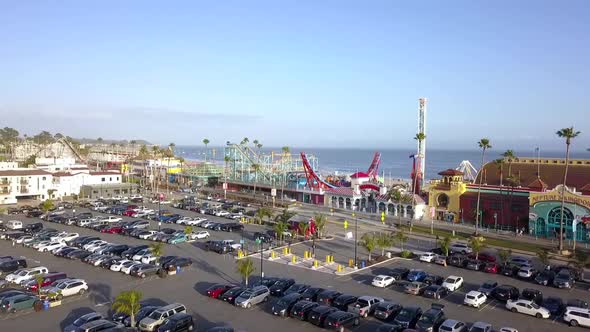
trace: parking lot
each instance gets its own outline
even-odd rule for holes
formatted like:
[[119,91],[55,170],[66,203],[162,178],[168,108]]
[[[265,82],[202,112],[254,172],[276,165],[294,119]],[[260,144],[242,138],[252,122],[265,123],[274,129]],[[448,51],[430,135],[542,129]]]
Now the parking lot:
[[[239,331],[316,331],[320,329],[308,323],[273,316],[270,312],[271,303],[249,310],[241,309],[203,295],[207,288],[216,283],[241,283],[240,276],[236,273],[233,255],[222,255],[203,250],[203,239],[195,242],[164,246],[164,255],[176,255],[190,257],[195,264],[177,275],[162,279],[155,276],[144,279],[138,279],[85,264],[81,262],[64,259],[5,241],[0,241],[0,250],[3,254],[26,257],[30,266],[41,265],[46,266],[52,271],[61,271],[88,281],[91,292],[86,296],[47,311],[5,318],[0,324],[3,328],[21,328],[25,325],[29,331],[52,331],[59,330],[83,313],[94,310],[107,314],[112,300],[121,291],[135,289],[142,291],[145,299],[168,303],[179,302],[185,304],[194,316],[198,332],[217,325],[231,325]],[[588,291],[581,288],[566,290],[540,286],[513,278],[456,268],[399,259],[346,276],[336,276],[282,264],[264,261],[264,275],[295,278],[297,282],[330,289],[353,295],[375,295],[405,305],[418,305],[427,310],[434,301],[423,297],[404,294],[399,285],[383,289],[372,287],[370,283],[374,275],[388,272],[392,268],[399,266],[423,269],[427,272],[443,276],[456,275],[465,277],[465,286],[437,302],[444,304],[447,317],[469,322],[484,321],[491,323],[495,327],[510,326],[522,331],[549,331],[568,327],[556,319],[541,320],[507,311],[500,302],[490,301],[479,309],[465,307],[462,303],[465,292],[479,287],[485,280],[494,279],[500,284],[510,284],[520,289],[533,288],[541,290],[545,296],[559,296],[565,300],[577,298],[588,299]],[[90,229],[45,222],[45,227],[79,233],[83,235],[97,235],[109,242],[128,244],[146,244],[151,242],[116,234],[103,234]],[[331,252],[345,257],[354,251],[353,241],[347,241],[336,237],[330,241],[316,241],[316,255]],[[244,233],[245,245],[256,246],[251,235],[257,231],[264,231],[264,226],[246,225]],[[211,239],[232,239],[239,243],[242,237],[241,232],[235,233],[210,231]],[[374,318],[362,321],[355,331],[373,331],[378,324]],[[9,218],[21,220],[26,224],[40,220],[17,215]],[[197,216],[197,213],[165,207],[188,216]],[[222,218],[207,215],[208,219],[231,222]],[[161,226],[181,229],[185,226],[164,224]],[[157,222],[151,221],[151,228],[158,229]],[[259,263],[255,261],[257,270],[253,275],[259,275]],[[568,328],[569,331],[578,331],[582,328]],[[359,255],[367,255],[364,251],[359,251]],[[127,221],[133,218],[122,217]],[[307,243],[296,250],[303,249]],[[77,209],[77,214],[84,209]]]

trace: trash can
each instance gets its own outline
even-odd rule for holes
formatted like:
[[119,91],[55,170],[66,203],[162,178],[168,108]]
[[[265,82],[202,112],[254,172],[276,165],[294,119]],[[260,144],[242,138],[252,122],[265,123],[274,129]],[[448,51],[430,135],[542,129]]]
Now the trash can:
[[361,268],[365,268],[366,266],[366,262],[367,261],[363,260],[361,262]]
[[387,252],[386,255],[386,256],[388,259],[392,257],[392,256],[391,252]]
[[48,300],[44,300],[43,303],[43,310],[49,310],[50,307],[49,302]]

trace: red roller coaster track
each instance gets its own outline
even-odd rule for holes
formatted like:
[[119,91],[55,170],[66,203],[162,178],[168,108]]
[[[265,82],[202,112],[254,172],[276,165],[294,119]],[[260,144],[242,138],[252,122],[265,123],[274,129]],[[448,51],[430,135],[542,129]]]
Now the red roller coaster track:
[[[301,152],[302,163],[304,168],[305,173],[307,182],[307,187],[311,189],[325,189],[332,188],[336,187],[336,186],[325,181],[314,171],[309,162],[305,153]],[[380,165],[381,159],[381,155],[379,152],[375,152],[375,154],[367,173],[372,180],[377,180],[378,174],[378,170]],[[360,189],[368,189],[379,190],[378,186],[374,184],[363,184]]]

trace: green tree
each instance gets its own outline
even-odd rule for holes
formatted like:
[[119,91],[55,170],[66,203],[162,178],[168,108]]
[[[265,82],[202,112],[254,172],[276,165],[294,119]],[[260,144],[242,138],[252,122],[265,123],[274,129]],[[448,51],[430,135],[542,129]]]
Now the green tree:
[[371,261],[372,259],[372,252],[375,248],[377,243],[375,236],[372,234],[366,233],[361,237],[360,242],[361,246],[363,246],[368,252],[368,260]]
[[35,276],[35,278],[37,289],[37,294],[40,295],[42,286],[44,281],[44,274],[39,274]]
[[502,249],[498,250],[498,256],[499,260],[502,265],[506,264],[510,258],[512,254],[512,250],[510,249]]
[[324,230],[326,225],[327,219],[325,215],[320,213],[316,213],[314,216],[314,220],[316,229],[316,233],[319,238],[321,238],[324,234]]
[[244,137],[240,144],[241,145],[245,145],[249,143],[249,141],[248,137]]
[[443,237],[445,238],[439,239],[438,244],[443,252],[444,252],[447,257],[449,255],[449,251],[452,240],[449,236],[448,236]]
[[399,243],[402,251],[404,251],[404,244],[407,242],[408,238],[402,230],[400,229],[399,231],[395,233],[394,238],[395,242]]
[[307,239],[307,232],[309,231],[309,227],[310,227],[309,223],[303,222],[302,222],[298,224],[298,228],[299,232],[304,238],[305,239]]
[[394,243],[394,239],[393,238],[390,234],[386,233],[380,233],[376,235],[376,245],[381,251],[381,256],[385,256],[385,251],[386,249],[391,247]]
[[113,301],[112,308],[115,312],[124,314],[129,315],[130,319],[130,326],[135,328],[135,318],[141,307],[141,300],[143,295],[140,291],[134,290],[121,292]]
[[254,216],[258,224],[264,224],[264,220],[265,218],[269,221],[273,219],[273,214],[272,210],[266,207],[261,207],[261,208],[257,210]]
[[287,210],[289,209],[285,208],[284,208],[281,213],[276,216],[274,220],[277,222],[281,221],[286,223],[296,214]]
[[548,266],[549,264],[549,250],[545,249],[541,249],[536,252],[536,253],[539,260],[544,266]]
[[484,163],[485,157],[485,152],[492,147],[488,138],[482,138],[478,143],[478,145],[482,150],[481,167],[479,173],[479,182],[477,198],[475,221],[475,232],[477,233],[481,215],[480,208],[481,189],[483,178]]
[[163,243],[161,242],[155,242],[150,244],[149,249],[152,256],[156,257],[156,262],[159,262],[159,258],[163,255]]
[[48,213],[46,212],[50,211],[54,209],[54,204],[52,200],[51,199],[47,199],[40,204],[40,208],[43,212]]
[[236,261],[237,267],[236,265],[236,270],[240,276],[244,279],[246,287],[247,287],[249,282],[249,278],[253,273],[255,270],[254,266],[254,262],[249,258],[244,258],[246,259],[241,259]]
[[98,137],[97,140],[98,143],[102,143],[103,142],[103,138],[102,137]]
[[512,175],[511,174],[511,167],[513,162],[517,159],[516,155],[513,150],[509,149],[510,150],[506,150],[502,155],[504,159],[508,162],[508,176]]
[[287,231],[288,227],[288,225],[282,221],[277,223],[274,226],[274,230],[279,241],[279,243],[282,243],[284,236],[284,232]]
[[560,223],[559,244],[560,254],[563,250],[563,226],[564,222],[563,219],[564,213],[565,197],[567,178],[569,163],[569,157],[571,141],[579,135],[581,131],[575,131],[573,125],[572,127],[560,129],[560,130],[556,132],[556,135],[561,138],[565,138],[566,148],[566,154],[565,167],[563,179],[561,195]]
[[188,236],[189,235],[193,233],[193,226],[185,226],[184,230],[184,234]]
[[208,155],[208,145],[210,142],[211,141],[207,138],[204,138],[202,141],[202,142],[205,146],[206,151],[205,152],[205,161],[207,161]]
[[468,241],[469,246],[472,250],[475,255],[475,258],[477,261],[479,253],[485,248],[485,238],[482,236],[472,236]]

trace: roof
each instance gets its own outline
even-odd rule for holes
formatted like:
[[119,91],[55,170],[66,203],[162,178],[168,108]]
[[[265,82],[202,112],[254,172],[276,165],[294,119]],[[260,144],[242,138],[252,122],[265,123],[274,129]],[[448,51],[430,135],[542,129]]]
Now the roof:
[[581,190],[582,191],[590,191],[590,181],[589,183],[582,187]]
[[544,190],[548,188],[547,184],[542,180],[540,178],[536,178],[534,181],[529,184],[528,185],[529,188],[536,189]]
[[57,172],[52,174],[54,175],[52,176],[57,177],[61,177],[72,176],[73,174],[66,172]]
[[119,172],[100,171],[96,171],[98,172],[91,172],[88,174],[93,175],[121,175],[121,173]]
[[336,187],[334,188],[330,188],[326,190],[326,192],[333,195],[346,196],[353,196],[353,189],[349,187]]
[[7,170],[0,170],[0,176],[24,176],[43,175],[52,175],[51,173],[43,170],[37,169],[9,169]]
[[353,174],[349,177],[354,178],[367,178],[370,176],[366,173],[362,172],[357,172]]
[[[512,164],[505,163],[502,167],[502,173],[494,162],[489,162],[484,165],[484,171],[478,173],[474,183],[479,183],[479,178],[483,172],[483,184],[500,186],[500,174],[502,174],[502,184],[506,187],[510,186],[507,180],[509,173],[509,167],[511,175],[520,179],[520,186],[540,185],[534,181],[538,178],[547,185],[547,189],[552,189],[562,184],[565,167],[565,160],[557,158],[542,159],[538,160],[534,158],[520,158],[519,160],[512,162]],[[569,162],[567,182],[566,186],[573,188],[580,188],[590,183],[590,160],[586,159],[574,159]],[[539,169],[539,177],[537,174],[537,169]],[[538,187],[530,187],[537,189]]]
[[463,176],[464,174],[464,173],[458,170],[452,169],[449,168],[449,169],[439,172],[438,174],[442,176]]

